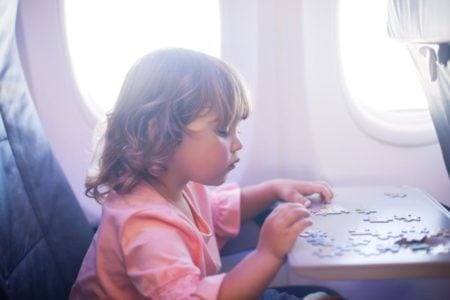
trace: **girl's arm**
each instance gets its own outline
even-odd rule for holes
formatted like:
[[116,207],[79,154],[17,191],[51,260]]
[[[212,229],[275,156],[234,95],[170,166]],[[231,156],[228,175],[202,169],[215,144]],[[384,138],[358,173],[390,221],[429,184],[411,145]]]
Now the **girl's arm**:
[[277,200],[283,200],[289,202],[299,203],[307,207],[310,205],[310,201],[305,196],[318,193],[325,202],[330,202],[333,196],[331,189],[327,183],[323,182],[313,182],[285,179],[275,179],[247,187],[241,188],[241,220],[244,221],[251,219],[275,202]]
[[259,252],[257,249],[248,255],[228,273],[225,276],[221,285],[218,298],[219,300],[226,299],[234,299],[238,300],[257,299],[268,286],[279,270],[283,263],[283,259],[280,259],[268,254]]
[[307,218],[310,214],[303,206],[295,203],[285,203],[276,207],[272,213],[268,216],[261,229],[260,238],[257,248],[230,271],[225,276],[221,285],[218,299],[257,299],[268,286],[284,262],[285,255],[292,247],[299,233],[312,223]]

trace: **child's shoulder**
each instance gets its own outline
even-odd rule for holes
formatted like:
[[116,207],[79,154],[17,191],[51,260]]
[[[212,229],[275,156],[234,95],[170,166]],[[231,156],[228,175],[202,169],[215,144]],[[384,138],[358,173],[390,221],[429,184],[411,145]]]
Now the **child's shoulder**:
[[132,193],[125,195],[114,195],[103,204],[102,217],[102,223],[108,224],[120,231],[126,230],[126,228],[140,226],[148,226],[157,223],[172,227],[178,227],[181,221],[178,211],[166,201],[161,201],[161,196],[155,195],[152,193]]
[[132,191],[128,193],[124,194],[111,193],[107,198],[104,204],[111,207],[130,207],[130,208],[150,205],[154,205],[158,206],[168,204],[165,198],[160,194],[149,184],[142,183],[134,187]]
[[144,214],[149,216],[156,215],[154,216],[163,215],[171,216],[173,208],[154,188],[149,185],[139,184],[132,192],[125,194],[112,193],[104,200],[103,207],[102,218],[118,218],[120,219],[129,218],[135,215]]

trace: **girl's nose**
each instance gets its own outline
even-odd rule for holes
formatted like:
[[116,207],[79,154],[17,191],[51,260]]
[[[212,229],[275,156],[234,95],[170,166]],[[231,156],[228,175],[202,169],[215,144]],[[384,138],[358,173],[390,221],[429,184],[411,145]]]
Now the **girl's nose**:
[[235,134],[233,138],[232,143],[231,149],[232,153],[236,152],[242,149],[243,147],[243,145],[237,134]]

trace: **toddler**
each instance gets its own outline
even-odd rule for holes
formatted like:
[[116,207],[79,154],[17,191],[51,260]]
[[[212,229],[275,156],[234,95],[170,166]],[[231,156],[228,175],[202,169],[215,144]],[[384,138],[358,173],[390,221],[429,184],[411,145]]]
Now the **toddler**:
[[[279,269],[300,232],[310,225],[307,195],[319,193],[324,201],[331,202],[332,192],[327,183],[277,179],[241,189],[234,183],[225,185],[211,192],[204,186],[220,186],[225,182],[227,174],[239,163],[238,151],[243,147],[238,137],[238,123],[249,115],[250,107],[247,92],[236,71],[219,59],[188,49],[169,48],[156,51],[141,58],[128,72],[113,112],[108,115],[98,173],[87,178],[86,194],[102,204],[102,214],[99,227],[84,259],[76,281],[71,291],[71,299],[256,299],[260,297]],[[237,235],[241,222],[251,219],[279,199],[286,201],[274,209],[262,226],[257,247],[227,274],[219,273],[221,265],[219,250],[229,238]]]

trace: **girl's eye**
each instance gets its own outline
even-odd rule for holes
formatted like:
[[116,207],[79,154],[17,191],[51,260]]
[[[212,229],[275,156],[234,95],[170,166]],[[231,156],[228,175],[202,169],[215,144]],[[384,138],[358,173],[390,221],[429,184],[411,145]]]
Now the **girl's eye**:
[[229,130],[227,129],[218,129],[217,132],[218,135],[222,137],[226,137],[229,136]]

